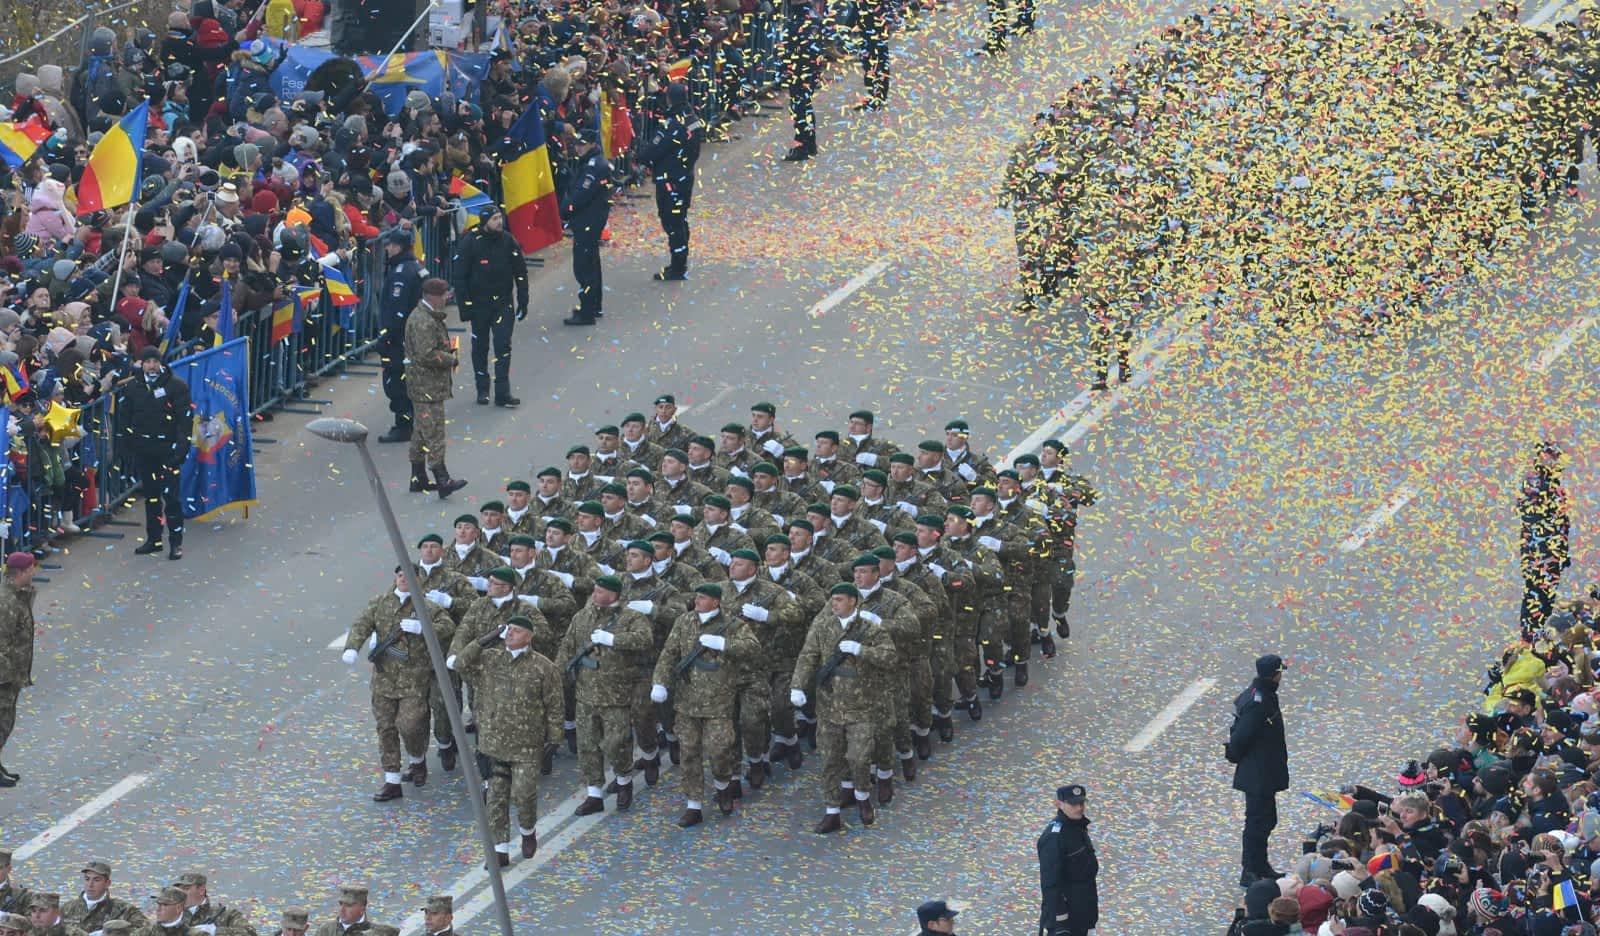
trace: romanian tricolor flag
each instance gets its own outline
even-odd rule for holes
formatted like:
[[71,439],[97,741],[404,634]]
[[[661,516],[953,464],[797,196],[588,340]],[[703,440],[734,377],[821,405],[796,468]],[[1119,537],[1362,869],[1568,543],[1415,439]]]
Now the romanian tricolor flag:
[[1578,896],[1572,880],[1568,879],[1559,882],[1551,892],[1552,910],[1560,912],[1568,908],[1579,908]]
[[138,192],[141,180],[141,155],[144,148],[149,112],[149,101],[144,101],[107,131],[91,153],[77,188],[78,214],[83,215],[128,204]]
[[563,237],[560,213],[540,111],[536,102],[526,110],[510,128],[508,138],[518,143],[524,152],[502,167],[502,188],[509,229],[525,253],[530,253],[559,242]]
[[634,130],[629,109],[625,103],[614,100],[608,92],[602,90],[597,116],[599,136],[604,148],[605,155],[608,160],[614,160],[632,144],[634,137]]
[[1395,854],[1391,852],[1383,852],[1372,857],[1367,863],[1367,869],[1369,873],[1375,875],[1384,870],[1393,870],[1397,867]]
[[52,133],[36,115],[21,123],[0,123],[0,161],[14,169],[18,169],[35,153],[37,149]]
[[30,383],[26,372],[20,364],[12,364],[0,369],[0,382],[3,382],[4,402],[8,405],[14,402],[17,398],[30,389]]
[[274,345],[288,338],[293,334],[296,318],[297,300],[291,297],[281,301],[272,308],[271,327],[269,338],[269,343]]
[[692,58],[683,58],[669,65],[667,71],[669,82],[676,82],[685,80],[692,67],[693,62]]
[[459,200],[459,208],[466,214],[464,227],[469,230],[477,226],[494,207],[493,202],[489,195],[459,176],[451,178],[448,190],[450,196]]
[[334,255],[325,255],[326,246],[319,246],[320,240],[312,236],[310,250],[312,259],[317,262],[322,272],[331,303],[338,308],[357,305],[361,299],[354,292],[349,279],[338,267],[338,257]]

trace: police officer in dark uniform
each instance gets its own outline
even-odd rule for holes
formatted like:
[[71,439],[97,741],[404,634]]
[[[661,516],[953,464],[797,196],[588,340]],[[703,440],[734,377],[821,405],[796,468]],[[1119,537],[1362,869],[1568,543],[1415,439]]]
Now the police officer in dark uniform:
[[886,105],[890,83],[889,14],[889,0],[862,0],[857,6],[858,24],[862,37],[862,59],[866,96],[853,107],[859,111],[879,111]]
[[599,251],[602,232],[606,225],[611,207],[612,169],[599,146],[598,132],[590,127],[580,132],[576,151],[581,161],[577,169],[565,203],[562,207],[562,214],[573,236],[573,269],[579,292],[579,305],[563,323],[574,326],[594,325],[602,314],[602,277]]
[[648,140],[641,154],[642,161],[652,169],[654,175],[656,207],[669,247],[669,265],[652,276],[656,281],[680,281],[686,279],[689,237],[688,215],[694,183],[694,169],[705,134],[705,124],[690,107],[688,88],[683,82],[673,82],[667,89],[668,115]]
[[1280,876],[1268,861],[1268,840],[1277,823],[1275,794],[1288,788],[1288,760],[1284,725],[1277,692],[1285,665],[1279,655],[1267,654],[1255,660],[1256,678],[1234,701],[1235,717],[1225,749],[1226,760],[1236,765],[1232,787],[1245,794],[1246,811],[1242,842],[1240,886],[1247,887],[1261,878],[1276,879]]
[[492,339],[494,354],[494,402],[497,407],[516,407],[521,401],[512,394],[510,385],[511,343],[514,322],[527,316],[529,289],[525,257],[516,238],[506,230],[506,217],[503,209],[496,207],[483,221],[462,239],[454,261],[452,286],[464,320],[471,325],[471,350],[478,405],[487,405],[490,401],[489,348]]
[[955,933],[955,918],[958,914],[945,900],[929,900],[917,906],[918,923],[920,928],[918,936],[944,936]]
[[1073,784],[1059,787],[1056,792],[1057,813],[1038,839],[1037,846],[1040,869],[1042,904],[1038,929],[1042,936],[1086,936],[1098,923],[1098,898],[1096,880],[1099,868],[1097,857],[1088,833],[1089,821],[1085,814],[1086,791],[1082,785]]
[[380,309],[380,332],[377,344],[381,367],[381,384],[394,420],[393,428],[378,437],[380,443],[410,442],[413,422],[413,407],[404,382],[404,342],[405,318],[420,301],[423,269],[411,252],[411,236],[397,228],[385,232],[381,238],[385,258],[385,272]]
[[140,556],[160,552],[163,547],[163,521],[170,540],[170,560],[181,560],[184,520],[179,481],[181,468],[189,451],[193,422],[189,387],[164,364],[159,350],[149,346],[140,353],[140,370],[124,384],[123,411],[125,427],[124,451],[131,456],[133,475],[138,478],[145,502],[146,541],[134,550]]
[[812,99],[821,78],[824,43],[821,14],[813,0],[790,0],[787,10],[787,30],[783,53],[795,138],[795,143],[785,156],[784,161],[805,161],[817,153],[814,113]]

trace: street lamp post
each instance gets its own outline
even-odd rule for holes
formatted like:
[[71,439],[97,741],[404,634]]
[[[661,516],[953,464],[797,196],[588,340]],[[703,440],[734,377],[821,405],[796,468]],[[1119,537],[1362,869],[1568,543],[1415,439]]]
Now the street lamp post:
[[468,755],[466,734],[459,705],[448,688],[452,683],[443,650],[426,608],[420,583],[394,513],[382,485],[375,462],[367,445],[368,429],[356,420],[336,418],[320,418],[307,423],[307,429],[319,437],[356,446],[397,558],[406,580],[443,699],[467,785],[466,797],[477,822],[485,854],[485,863],[495,900],[502,936],[514,936],[504,884],[486,811],[480,795],[482,780],[474,757]]

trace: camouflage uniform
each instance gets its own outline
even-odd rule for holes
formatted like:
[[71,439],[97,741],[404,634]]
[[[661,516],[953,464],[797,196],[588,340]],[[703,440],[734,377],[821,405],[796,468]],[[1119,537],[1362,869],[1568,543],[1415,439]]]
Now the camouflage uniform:
[[[954,622],[952,604],[944,585],[922,556],[897,564],[896,580],[914,585],[922,590],[934,607],[931,629],[927,629],[928,644],[925,658],[914,662],[910,674],[911,728],[920,736],[927,736],[931,716],[939,718],[941,730],[951,711],[950,689],[953,676],[951,655],[953,648]],[[927,715],[919,717],[918,708],[926,711]]]
[[556,555],[547,547],[541,548],[535,556],[535,568],[548,574],[559,573],[556,577],[573,595],[575,601],[580,607],[587,602],[594,586],[594,579],[601,574],[595,562],[589,555],[569,541]]
[[[775,645],[764,644],[772,669],[770,722],[773,739],[791,746],[797,744],[796,721],[806,717],[803,712],[796,711],[791,704],[788,690],[793,688],[789,683],[809,623],[827,604],[827,595],[817,583],[790,563],[779,571],[767,566],[763,573],[786,592],[799,609],[799,619],[792,641],[777,641]],[[781,692],[779,685],[780,670],[782,678]]]
[[997,556],[979,545],[974,535],[962,537],[947,537],[942,542],[941,552],[955,560],[960,567],[941,564],[950,578],[942,579],[948,585],[955,610],[956,632],[954,636],[953,661],[957,688],[964,700],[975,701],[981,662],[977,648],[981,640],[987,650],[992,645],[1003,603],[1002,571]]
[[651,760],[657,756],[658,727],[669,742],[677,742],[673,733],[672,698],[659,711],[650,698],[650,673],[677,617],[688,610],[692,601],[689,594],[657,576],[653,571],[642,576],[624,571],[618,574],[624,588],[617,601],[624,606],[633,601],[648,601],[652,607],[645,614],[652,624],[652,648],[637,659],[641,672],[635,688],[632,717],[635,741],[642,760]]
[[[914,520],[916,516],[924,514],[935,514],[942,515],[948,504],[946,500],[936,487],[924,478],[914,476],[903,482],[897,482],[891,478],[885,490],[885,499]],[[908,511],[907,506],[913,509]]]
[[[627,609],[620,601],[603,609],[589,603],[574,616],[560,647],[559,661],[566,667],[581,653],[585,655],[569,670],[576,682],[578,757],[583,782],[589,787],[599,787],[605,782],[604,767],[608,761],[620,784],[630,783],[634,762],[630,749],[632,707],[641,675],[639,663],[653,654],[654,647],[651,622],[645,615]],[[589,636],[597,629],[613,634],[613,644],[609,647],[592,644]]]
[[1057,469],[1043,484],[1049,495],[1045,499],[1048,509],[1046,518],[1049,529],[1047,559],[1051,569],[1051,613],[1058,623],[1058,630],[1063,637],[1076,572],[1075,561],[1075,541],[1078,508],[1094,504],[1098,497],[1098,491],[1086,478]]
[[[425,595],[434,591],[442,592],[450,604],[444,606],[457,630],[470,606],[479,596],[464,574],[447,569],[442,559],[439,564],[428,570],[418,564],[416,571],[419,584]],[[454,746],[454,738],[444,703],[444,696],[436,677],[430,682],[429,703],[433,737],[441,752]],[[459,708],[462,698],[462,688],[459,676],[451,674],[451,691]],[[447,648],[451,644],[441,638],[441,644]]]
[[[881,707],[879,697],[888,689],[884,673],[893,666],[895,651],[892,638],[882,625],[872,624],[856,613],[845,623],[827,607],[811,623],[791,677],[791,686],[814,698],[819,721],[817,740],[824,759],[821,782],[824,805],[834,811],[867,796],[873,787],[872,761],[875,745],[875,722]],[[860,656],[844,655],[837,645],[846,639],[861,643]],[[817,684],[819,672],[837,656],[842,658],[824,683]]]
[[[997,665],[1002,663],[1019,664],[1029,661],[1031,644],[1031,615],[1033,558],[1029,529],[1005,520],[999,515],[998,511],[986,517],[975,518],[973,536],[981,541],[986,538],[997,541],[999,545],[982,544],[997,554],[1003,570],[1002,594],[1003,599],[999,608],[1000,619],[995,633],[991,634],[990,647],[985,650],[986,659]],[[995,678],[1001,678],[1004,674],[995,668],[991,674]]]
[[[8,877],[0,886],[0,912],[16,913],[25,915],[31,912],[36,896],[32,891],[17,884]],[[11,854],[3,851],[0,855],[7,867],[11,864]],[[58,897],[55,903],[49,905],[56,906],[59,902]]]
[[463,554],[458,545],[453,543],[446,546],[443,555],[444,566],[448,570],[457,572],[469,578],[482,577],[491,569],[504,564],[504,558],[488,549],[480,540]]
[[408,454],[413,465],[425,463],[432,468],[444,465],[446,445],[444,402],[453,396],[453,375],[457,360],[445,323],[447,306],[435,308],[424,299],[406,319],[404,346],[405,350],[405,386],[414,408],[414,425]]
[[108,893],[91,911],[81,892],[61,906],[61,915],[64,922],[90,933],[101,930],[108,921],[121,920],[136,928],[146,925],[149,921],[133,903],[113,897]]
[[[428,730],[428,695],[433,673],[424,636],[401,631],[392,648],[406,655],[404,660],[386,653],[375,662],[371,682],[371,703],[376,724],[382,769],[388,775],[401,773],[401,744],[412,764],[420,762],[425,753]],[[400,629],[400,621],[416,614],[414,596],[408,596],[404,602],[392,590],[371,600],[349,631],[345,649],[359,652],[368,639],[375,635],[379,645]],[[445,609],[424,598],[422,602],[442,644],[448,645],[456,629]]]
[[492,831],[502,851],[509,851],[510,808],[515,804],[521,835],[531,835],[537,821],[538,777],[545,748],[562,737],[562,676],[555,664],[530,646],[514,656],[502,642],[485,649],[475,640],[465,646],[456,664],[475,691],[479,753],[490,760],[488,807]]
[[521,580],[514,588],[514,592],[525,613],[530,608],[537,611],[537,615],[527,614],[535,625],[533,647],[548,659],[553,658],[572,616],[577,610],[577,601],[571,590],[558,577],[538,568],[536,563],[516,570]]
[[[677,617],[654,668],[653,684],[667,686],[674,706],[675,728],[682,750],[682,787],[685,798],[694,803],[702,800],[704,792],[704,760],[709,759],[716,790],[723,791],[734,778],[736,740],[734,718],[739,681],[744,671],[761,663],[762,648],[744,621],[722,610],[706,622],[693,610]],[[700,646],[699,636],[716,633],[725,639],[725,649],[719,652]],[[676,672],[680,663],[698,651],[696,658],[680,675]]]
[[[773,707],[787,704],[794,657],[804,636],[805,620],[798,605],[785,590],[759,571],[742,589],[734,581],[724,586],[724,602],[728,612],[742,619],[754,634],[760,649],[755,662],[742,669],[739,685],[738,726],[746,764],[765,760],[770,740],[778,736],[771,728]],[[756,620],[764,613],[766,620]]]
[[202,927],[215,927],[215,932],[209,936],[256,936],[256,930],[249,922],[247,917],[239,910],[214,904],[208,898],[206,902],[186,909],[184,919],[187,926],[191,928]]
[[[942,588],[937,602],[922,584],[896,574],[880,578],[880,586],[905,598],[918,625],[915,637],[893,634],[904,678],[904,685],[897,685],[895,734],[894,739],[896,749],[903,761],[914,750],[916,738],[927,738],[931,724],[931,669],[930,656],[934,633],[939,624]],[[931,584],[937,588],[937,582],[930,573]]]
[[0,750],[4,746],[14,728],[19,697],[22,689],[33,685],[32,674],[36,629],[32,606],[35,595],[34,586],[19,587],[7,579],[0,583]]
[[869,593],[863,593],[857,612],[877,615],[880,619],[878,624],[890,638],[895,651],[878,675],[882,688],[878,710],[874,717],[875,732],[874,759],[880,780],[891,779],[896,759],[904,760],[912,757],[912,743],[909,725],[909,670],[912,660],[917,657],[922,628],[911,602],[905,596],[881,583]]

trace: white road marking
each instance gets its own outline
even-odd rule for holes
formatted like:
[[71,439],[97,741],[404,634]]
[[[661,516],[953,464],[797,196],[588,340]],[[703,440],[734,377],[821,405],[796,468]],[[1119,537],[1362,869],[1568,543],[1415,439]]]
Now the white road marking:
[[1533,14],[1526,20],[1526,25],[1533,28],[1537,28],[1556,17],[1558,12],[1563,12],[1567,0],[1550,0],[1546,4]]
[[13,854],[13,861],[21,863],[74,830],[130,792],[145,784],[150,778],[148,774],[136,773],[128,776],[73,811],[64,818],[17,848]]
[[1592,313],[1581,318],[1562,331],[1551,345],[1543,350],[1529,362],[1528,368],[1537,373],[1545,373],[1576,341],[1579,337],[1593,328],[1600,319],[1600,315]]
[[343,648],[347,641],[348,637],[348,631],[342,633],[328,644],[326,648],[331,650]]
[[1361,548],[1376,531],[1390,520],[1411,500],[1417,496],[1418,490],[1410,483],[1403,483],[1387,498],[1383,505],[1373,511],[1338,547],[1341,552],[1349,553]]
[[843,286],[813,306],[808,311],[808,316],[812,318],[822,317],[887,270],[891,264],[885,260],[878,260],[851,279]]
[[677,413],[681,416],[693,410],[709,408],[721,402],[729,396],[736,389],[732,384],[723,383],[720,390],[709,398],[700,402],[679,407]]
[[1145,750],[1163,732],[1169,727],[1206,692],[1216,684],[1215,678],[1202,678],[1191,684],[1182,691],[1124,746],[1124,752],[1135,753]]
[[[531,858],[518,862],[504,874],[504,885],[508,894],[589,831],[613,813],[615,797],[606,797],[607,811],[579,818],[569,824],[547,842],[541,835],[538,852]],[[486,887],[468,902],[454,911],[454,921],[458,928],[494,905],[493,889]],[[401,936],[410,936],[407,930],[402,930]]]

